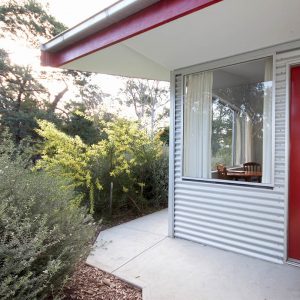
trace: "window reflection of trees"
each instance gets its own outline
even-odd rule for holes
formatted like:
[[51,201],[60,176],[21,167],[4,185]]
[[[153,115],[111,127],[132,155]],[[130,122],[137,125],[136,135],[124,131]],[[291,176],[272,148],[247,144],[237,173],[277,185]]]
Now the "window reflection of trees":
[[234,159],[234,145],[233,147],[234,141],[233,132],[234,124],[233,117],[235,111],[241,118],[249,118],[252,123],[253,127],[252,135],[253,145],[255,145],[255,156],[257,161],[261,161],[263,136],[263,109],[264,97],[266,93],[271,93],[272,86],[267,84],[269,83],[259,82],[257,83],[245,84],[237,86],[215,89],[214,91],[213,106],[212,139],[212,169],[214,169],[217,163],[222,163],[228,166],[232,166]]
[[217,163],[223,163],[227,165],[232,165],[232,144],[233,114],[233,110],[219,98],[213,98],[212,113],[212,146],[212,169],[214,169]]
[[255,126],[255,135],[262,139],[263,110],[263,105],[264,97],[266,86],[264,82],[260,82],[258,83],[254,83],[231,87],[223,88],[218,89],[215,93],[221,98],[225,99],[233,105],[239,108],[240,112],[240,117],[245,117],[247,114]]

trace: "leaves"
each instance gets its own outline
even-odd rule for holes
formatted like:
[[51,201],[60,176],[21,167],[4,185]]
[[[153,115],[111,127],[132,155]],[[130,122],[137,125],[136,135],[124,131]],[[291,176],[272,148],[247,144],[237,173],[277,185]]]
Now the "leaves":
[[75,262],[90,249],[89,244],[94,232],[93,220],[87,215],[85,210],[81,208],[76,208],[70,204],[75,200],[73,191],[60,188],[65,184],[57,178],[51,178],[44,172],[34,172],[20,164],[21,157],[17,157],[13,162],[11,154],[19,151],[9,151],[9,153],[2,152],[0,156],[0,265],[0,299],[43,299],[51,293],[57,294],[66,276],[73,268]]
[[169,102],[169,91],[162,83],[158,81],[149,80],[131,79],[126,80],[126,85],[122,92],[127,97],[125,102],[127,106],[132,106],[139,121],[144,129],[150,129],[150,133],[153,138],[155,132],[158,128],[160,121],[168,116],[169,110],[165,107]]
[[67,29],[65,25],[58,21],[46,11],[48,9],[37,1],[31,0],[9,0],[0,5],[0,28],[1,30],[0,37],[9,34],[11,37],[19,39],[24,39],[30,42],[33,46],[39,47],[41,37],[49,39]]
[[[162,143],[157,139],[151,140],[145,131],[140,129],[137,123],[122,119],[117,119],[112,122],[108,122],[101,125],[108,138],[100,140],[97,144],[86,145],[79,136],[71,137],[57,129],[54,124],[44,121],[38,121],[39,127],[36,131],[44,140],[39,151],[42,159],[37,162],[36,169],[43,169],[55,176],[61,176],[70,181],[70,186],[75,188],[80,192],[81,204],[86,204],[85,199],[88,199],[88,206],[91,213],[95,213],[95,204],[99,205],[103,208],[107,204],[104,197],[101,197],[101,193],[108,193],[110,187],[110,182],[115,181],[119,185],[121,190],[130,192],[135,196],[137,192],[144,188],[145,184],[141,179],[143,174],[136,172],[136,168],[142,168],[146,164],[160,157],[162,153]],[[99,201],[102,201],[101,206]]]

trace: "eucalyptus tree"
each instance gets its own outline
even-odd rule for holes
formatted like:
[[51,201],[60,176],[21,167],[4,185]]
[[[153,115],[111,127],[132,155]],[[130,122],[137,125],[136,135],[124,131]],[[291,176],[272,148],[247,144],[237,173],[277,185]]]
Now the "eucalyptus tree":
[[128,79],[125,84],[125,87],[122,91],[125,96],[125,100],[126,106],[133,107],[136,115],[143,128],[150,130],[152,138],[159,127],[161,121],[167,117],[169,113],[168,105],[169,101],[169,91],[167,87],[159,81],[153,80],[132,79]]

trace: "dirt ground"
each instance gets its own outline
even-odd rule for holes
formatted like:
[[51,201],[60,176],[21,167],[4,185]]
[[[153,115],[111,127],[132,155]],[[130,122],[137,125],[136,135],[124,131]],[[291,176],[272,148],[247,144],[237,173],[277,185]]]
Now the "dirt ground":
[[90,300],[102,299],[109,300],[142,300],[142,294],[141,290],[128,284],[112,275],[90,266],[84,263],[80,263],[77,267],[70,281],[66,287],[64,292],[65,298],[63,299]]

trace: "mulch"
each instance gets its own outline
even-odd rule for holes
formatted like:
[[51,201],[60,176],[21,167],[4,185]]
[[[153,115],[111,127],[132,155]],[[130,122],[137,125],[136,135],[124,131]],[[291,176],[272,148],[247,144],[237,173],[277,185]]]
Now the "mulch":
[[[64,299],[81,300],[101,300],[99,299],[108,300],[142,300],[142,293],[141,289],[134,287],[119,279],[113,275],[88,265],[81,261],[77,266],[68,283],[64,290]],[[143,214],[137,215],[128,212],[121,215],[113,216],[109,222],[105,222],[100,225],[95,236],[95,239],[91,242],[94,243],[100,231],[116,226],[147,214],[151,213],[157,210],[153,210]]]
[[98,269],[90,266],[84,263],[80,263],[77,267],[68,284],[65,288],[64,293],[65,299],[88,300],[98,300],[102,299],[109,300],[142,300],[142,294],[141,289],[134,287],[119,279],[112,275]]

